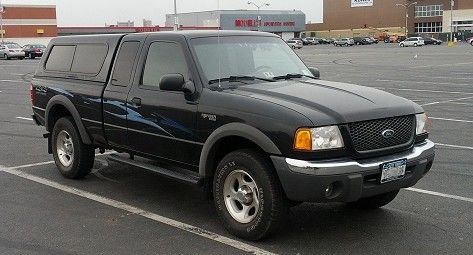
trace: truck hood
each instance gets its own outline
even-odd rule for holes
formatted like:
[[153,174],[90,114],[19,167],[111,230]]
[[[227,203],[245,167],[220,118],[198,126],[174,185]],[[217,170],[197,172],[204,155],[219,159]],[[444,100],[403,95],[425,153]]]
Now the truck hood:
[[422,113],[423,109],[418,105],[408,100],[383,91],[371,88],[350,84],[310,79],[312,80],[289,80],[285,81],[241,86],[229,92],[251,97],[257,99],[263,100],[289,108],[298,112],[304,115],[312,121],[315,126],[342,124],[361,121]]

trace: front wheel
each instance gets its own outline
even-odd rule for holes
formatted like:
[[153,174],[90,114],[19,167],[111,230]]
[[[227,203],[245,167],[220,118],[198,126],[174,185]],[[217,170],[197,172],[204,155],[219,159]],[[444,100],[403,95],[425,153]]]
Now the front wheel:
[[400,47],[405,47],[405,45],[404,44],[400,44]]
[[469,44],[471,44],[472,47],[473,45],[473,41]]
[[416,43],[414,43],[414,47],[418,47],[418,44]]
[[52,139],[53,157],[60,173],[65,177],[71,179],[81,179],[90,173],[94,163],[94,149],[92,146],[84,144],[81,139],[78,131],[71,116],[60,119],[55,123],[52,134]]
[[231,153],[224,157],[218,166],[214,178],[214,199],[217,212],[225,228],[232,234],[241,238],[249,240],[259,240],[275,232],[284,222],[288,212],[289,205],[281,186],[274,172],[272,165],[264,155],[254,150],[240,150]]
[[396,190],[391,192],[371,197],[363,198],[355,202],[351,202],[347,204],[350,206],[353,207],[360,209],[376,209],[384,206],[388,204],[394,200],[398,194],[400,190]]

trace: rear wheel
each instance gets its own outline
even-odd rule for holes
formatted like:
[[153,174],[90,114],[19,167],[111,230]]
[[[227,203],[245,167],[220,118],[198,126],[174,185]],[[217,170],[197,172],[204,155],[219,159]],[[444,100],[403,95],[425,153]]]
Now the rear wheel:
[[79,132],[75,126],[72,117],[66,117],[58,120],[55,124],[52,134],[52,139],[53,157],[60,173],[65,177],[71,179],[79,179],[84,177],[90,173],[94,163],[94,149],[92,146],[82,143]]
[[378,195],[373,197],[363,198],[355,202],[348,203],[349,206],[360,209],[376,209],[384,206],[388,204],[394,200],[398,194],[400,190],[396,190],[388,193]]
[[414,47],[418,47],[418,44],[416,43],[414,43]]
[[472,47],[473,45],[473,41],[469,44],[471,44]]
[[7,60],[10,60],[10,56],[9,58],[7,54],[6,55],[5,53],[3,58]]
[[406,46],[402,43],[401,42],[400,47],[404,47]]
[[224,157],[218,166],[214,178],[214,199],[217,212],[225,228],[232,234],[241,238],[249,240],[259,240],[275,232],[282,224],[287,216],[289,205],[278,179],[274,173],[271,163],[259,152],[252,150],[240,150],[231,153]]

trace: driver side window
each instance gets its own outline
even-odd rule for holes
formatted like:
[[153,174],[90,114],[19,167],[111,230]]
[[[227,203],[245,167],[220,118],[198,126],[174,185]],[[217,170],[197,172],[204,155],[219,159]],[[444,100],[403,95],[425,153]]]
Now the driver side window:
[[184,76],[185,80],[189,80],[189,71],[183,50],[179,44],[171,42],[155,42],[150,45],[144,69],[141,84],[145,86],[159,87],[159,82],[164,75],[169,74],[180,74]]

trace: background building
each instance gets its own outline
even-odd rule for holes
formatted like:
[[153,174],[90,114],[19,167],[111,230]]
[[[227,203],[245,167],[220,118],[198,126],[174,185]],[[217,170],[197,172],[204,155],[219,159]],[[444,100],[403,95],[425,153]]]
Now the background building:
[[4,41],[16,42],[22,45],[30,43],[38,43],[47,44],[50,39],[57,36],[56,6],[52,5],[3,5],[4,9],[3,18],[3,29],[4,37]]
[[[283,11],[263,10],[259,11],[247,10],[223,10],[219,11],[211,11],[187,13],[178,14],[179,25],[186,27],[216,27],[225,30],[239,30],[262,31],[274,33],[279,35],[284,39],[289,39],[295,37],[299,37],[301,33],[305,30],[306,17],[304,13],[296,10],[292,11]],[[169,13],[166,17],[166,27],[171,27],[174,25],[175,15]]]
[[[307,24],[305,36],[331,37],[376,36],[383,33],[401,35],[405,35],[405,30],[410,35],[441,36],[445,37],[451,31],[450,24],[451,19],[450,16],[451,0],[342,0],[324,0],[323,23],[317,24]],[[473,0],[455,0],[453,15],[454,32],[462,32],[461,36],[468,31],[472,32],[473,22]],[[406,11],[408,15],[406,29]],[[409,6],[407,9],[399,4]]]

